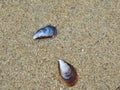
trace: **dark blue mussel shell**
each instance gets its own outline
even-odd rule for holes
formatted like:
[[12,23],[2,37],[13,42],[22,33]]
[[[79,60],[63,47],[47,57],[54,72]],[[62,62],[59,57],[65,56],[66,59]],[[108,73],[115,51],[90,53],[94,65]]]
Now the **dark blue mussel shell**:
[[44,38],[51,37],[57,35],[57,31],[56,27],[55,27],[51,25],[49,25],[45,26],[45,27],[40,29],[34,34],[33,39]]

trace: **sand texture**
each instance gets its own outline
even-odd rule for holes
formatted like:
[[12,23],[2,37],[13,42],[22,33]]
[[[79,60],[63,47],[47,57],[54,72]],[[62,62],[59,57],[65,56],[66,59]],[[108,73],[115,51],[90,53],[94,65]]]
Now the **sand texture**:
[[[0,90],[120,90],[120,0],[0,0]],[[72,87],[68,87],[64,84],[59,75],[58,68],[58,59],[63,59],[68,62],[72,64],[76,69],[79,77],[76,85]],[[50,24],[56,27],[58,31],[58,35],[54,38],[50,38],[37,40],[33,40],[33,34],[39,29],[47,25]]]

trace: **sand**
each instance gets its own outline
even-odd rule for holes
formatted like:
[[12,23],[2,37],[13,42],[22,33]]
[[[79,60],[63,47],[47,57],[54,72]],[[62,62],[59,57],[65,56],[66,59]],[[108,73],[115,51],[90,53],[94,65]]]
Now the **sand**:
[[[0,3],[0,90],[120,90],[120,0],[1,0]],[[58,70],[58,59],[63,59],[68,62],[72,64],[76,69],[79,77],[78,81],[75,86],[71,87],[67,87],[60,78]],[[58,34],[55,38],[50,38],[37,40],[33,40],[33,34],[39,29],[50,24],[54,26],[58,29]]]

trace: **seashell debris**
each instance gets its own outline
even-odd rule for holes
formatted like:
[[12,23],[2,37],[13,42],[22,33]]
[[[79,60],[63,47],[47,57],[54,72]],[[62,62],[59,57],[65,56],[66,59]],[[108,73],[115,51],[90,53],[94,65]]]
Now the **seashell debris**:
[[67,62],[63,60],[58,60],[58,66],[60,75],[62,79],[66,84],[68,86],[74,86],[78,80],[78,76],[76,71],[74,67],[70,64]]
[[51,25],[48,25],[40,29],[34,34],[33,39],[45,38],[52,37],[56,35],[57,35],[57,31],[56,27],[55,27]]

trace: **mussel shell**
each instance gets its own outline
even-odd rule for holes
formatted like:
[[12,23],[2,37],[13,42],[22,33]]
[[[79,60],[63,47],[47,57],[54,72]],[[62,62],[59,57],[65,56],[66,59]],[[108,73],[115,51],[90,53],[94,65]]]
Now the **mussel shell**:
[[65,83],[67,86],[74,86],[78,80],[78,76],[76,71],[74,67],[72,66],[74,65],[72,65],[67,62],[63,60],[61,61],[63,61],[69,66],[71,71],[68,76],[70,78],[67,79],[66,80],[62,74],[62,72],[60,68],[60,64],[58,60],[58,66],[60,75],[62,79]]
[[45,26],[45,27],[40,29],[34,34],[33,39],[37,39],[46,38],[52,37],[56,35],[57,35],[57,31],[56,27],[55,27],[51,25],[49,25]]

